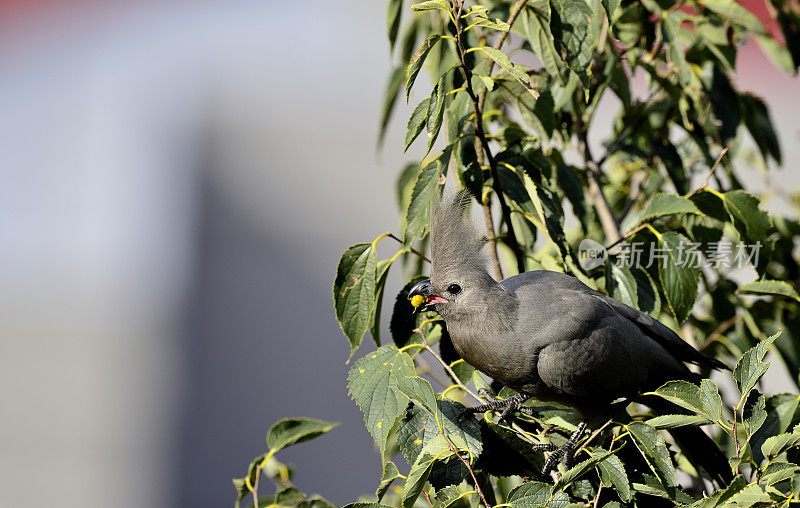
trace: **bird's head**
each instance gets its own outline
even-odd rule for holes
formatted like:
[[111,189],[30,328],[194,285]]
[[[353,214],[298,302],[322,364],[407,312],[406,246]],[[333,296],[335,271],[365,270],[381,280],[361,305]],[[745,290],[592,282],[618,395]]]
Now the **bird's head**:
[[475,230],[467,212],[468,205],[470,201],[469,194],[463,191],[444,198],[432,214],[430,240],[431,262],[431,278],[415,285],[409,292],[409,297],[415,309],[434,309],[447,320],[478,313],[490,306],[488,299],[497,284],[486,271],[486,261],[481,251],[485,241]]

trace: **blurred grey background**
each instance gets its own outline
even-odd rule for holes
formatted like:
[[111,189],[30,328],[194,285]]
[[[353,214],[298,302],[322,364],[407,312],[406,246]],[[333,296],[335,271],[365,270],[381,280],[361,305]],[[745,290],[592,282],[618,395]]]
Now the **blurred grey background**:
[[[392,181],[404,160],[401,143],[406,112],[401,105],[381,155],[375,149],[378,115],[389,65],[383,1],[127,1],[0,1],[0,459],[0,508],[57,504],[64,507],[229,507],[235,497],[230,478],[244,475],[250,459],[264,451],[267,426],[282,416],[311,416],[345,423],[322,439],[279,453],[280,460],[297,465],[297,486],[341,504],[373,490],[379,475],[377,454],[345,387],[347,346],[332,314],[331,284],[337,259],[348,244],[369,240],[398,223]],[[782,76],[753,48],[743,50],[740,84],[768,98],[783,145],[786,167],[776,174],[786,189],[798,189],[798,80]],[[607,120],[615,109],[611,102],[602,109]],[[389,292],[402,282],[396,269]],[[769,205],[784,211],[787,205],[777,200]],[[599,122],[595,139],[608,130]]]

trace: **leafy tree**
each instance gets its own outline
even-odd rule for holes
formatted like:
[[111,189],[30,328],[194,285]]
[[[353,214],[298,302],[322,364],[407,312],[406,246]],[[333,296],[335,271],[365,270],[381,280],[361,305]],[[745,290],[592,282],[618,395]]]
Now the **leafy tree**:
[[[800,299],[796,287],[800,272],[795,242],[800,230],[797,219],[766,214],[757,196],[744,189],[739,174],[754,165],[781,164],[781,150],[765,103],[751,92],[739,90],[733,80],[738,49],[752,39],[777,66],[795,74],[800,66],[800,7],[789,0],[768,1],[781,33],[770,32],[740,4],[727,0],[628,0],[422,1],[407,7],[402,0],[388,0],[387,24],[390,47],[399,64],[390,74],[378,138],[382,140],[397,100],[408,100],[425,68],[433,84],[410,116],[404,144],[426,143],[426,159],[406,165],[396,180],[401,219],[399,232],[348,247],[339,262],[333,289],[335,311],[353,356],[369,332],[377,348],[351,364],[348,391],[360,409],[383,463],[376,492],[349,506],[356,508],[387,506],[488,507],[685,505],[702,506],[787,505],[800,499],[800,397],[794,392],[766,396],[759,389],[768,350],[781,360],[797,384],[800,371]],[[635,404],[608,422],[599,422],[581,444],[577,465],[547,478],[539,477],[543,455],[531,452],[532,443],[562,444],[579,420],[573,410],[552,403],[530,402],[536,417],[521,414],[504,424],[491,411],[481,420],[458,418],[463,405],[483,403],[478,390],[491,390],[503,399],[514,392],[497,386],[456,356],[441,320],[434,314],[412,315],[407,290],[427,270],[425,253],[431,206],[449,178],[468,190],[484,217],[492,268],[496,277],[542,268],[563,272],[661,320],[701,350],[735,366],[721,395],[715,382],[669,382],[653,393],[686,409],[685,414],[654,416]],[[279,421],[267,434],[268,453],[254,459],[245,478],[233,480],[240,497],[258,498],[258,480],[265,475],[275,479],[279,490],[258,505],[330,506],[322,497],[307,497],[291,485],[291,470],[274,459],[274,452],[325,433],[335,425],[306,418]],[[735,481],[716,491],[705,471],[690,462],[660,429],[703,425],[728,454]],[[613,96],[619,104],[610,138],[602,142],[603,154],[594,154],[587,136],[602,97]],[[388,272],[399,261],[409,282],[395,299],[390,325],[391,342],[380,336],[381,316]],[[386,237],[399,244],[396,255],[379,261],[375,245]],[[735,277],[730,263],[746,267]],[[638,80],[646,92],[632,86]]]

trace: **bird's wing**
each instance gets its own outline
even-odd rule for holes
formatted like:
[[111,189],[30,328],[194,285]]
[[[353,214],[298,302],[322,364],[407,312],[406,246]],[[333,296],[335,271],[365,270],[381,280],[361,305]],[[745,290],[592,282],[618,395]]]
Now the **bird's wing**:
[[643,312],[628,306],[610,297],[596,292],[594,296],[602,301],[618,313],[634,323],[649,337],[657,342],[674,356],[681,361],[716,369],[729,369],[726,365],[716,359],[702,353],[683,340],[673,331],[665,325]]
[[[574,277],[561,273],[544,270],[528,272],[503,280],[501,286],[518,297],[522,306],[527,299],[530,305],[543,305],[550,307],[550,300],[558,295],[572,299],[572,303],[568,307],[571,316],[593,319],[605,316],[608,312],[621,316],[636,325],[643,333],[670,353],[678,360],[716,369],[729,369],[723,363],[698,351],[682,339],[672,330],[647,314],[591,289]],[[555,309],[558,314],[564,309]]]

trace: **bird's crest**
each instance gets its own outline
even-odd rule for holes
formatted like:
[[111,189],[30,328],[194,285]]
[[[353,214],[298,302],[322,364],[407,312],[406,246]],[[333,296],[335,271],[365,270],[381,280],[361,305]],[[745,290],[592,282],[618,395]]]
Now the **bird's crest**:
[[486,261],[481,251],[486,239],[476,232],[469,213],[470,195],[465,189],[453,194],[445,194],[438,204],[433,203],[434,210],[431,215],[431,249],[432,272],[440,273],[476,269],[485,271]]

